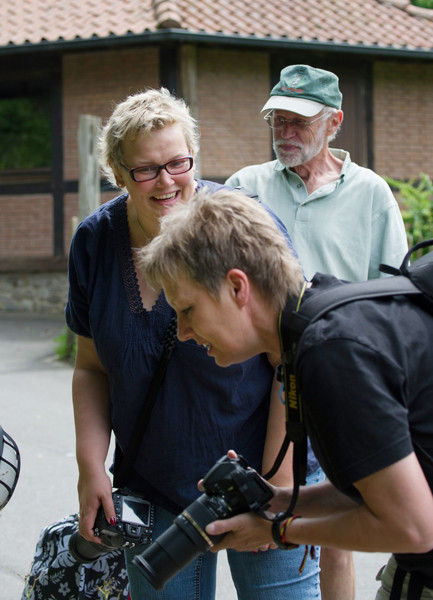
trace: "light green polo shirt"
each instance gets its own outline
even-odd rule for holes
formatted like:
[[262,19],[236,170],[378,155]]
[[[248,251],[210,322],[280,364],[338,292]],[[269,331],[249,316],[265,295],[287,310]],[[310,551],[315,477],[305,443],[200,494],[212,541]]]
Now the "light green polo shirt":
[[387,183],[375,173],[352,162],[347,151],[330,149],[334,156],[344,161],[339,178],[335,181],[325,185],[308,195],[305,184],[299,176],[276,160],[259,165],[245,167],[230,177],[225,184],[235,187],[241,186],[258,195],[261,201],[268,205],[285,224],[301,262],[307,279],[311,279],[316,272],[328,273],[345,280],[360,281],[384,276],[378,269],[380,262],[399,267],[407,249],[407,239],[399,207]]

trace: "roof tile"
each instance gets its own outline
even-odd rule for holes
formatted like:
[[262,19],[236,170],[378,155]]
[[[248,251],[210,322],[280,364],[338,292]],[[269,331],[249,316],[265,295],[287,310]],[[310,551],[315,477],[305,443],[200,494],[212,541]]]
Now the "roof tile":
[[408,0],[320,0],[294,0],[284,3],[279,0],[251,0],[246,10],[245,0],[141,0],[140,4],[133,0],[75,0],[15,0],[0,2],[0,46],[21,45],[26,43],[37,44],[44,40],[48,41],[101,38],[154,31],[169,26],[183,29],[191,33],[223,34],[287,40],[317,41],[327,43],[429,50],[433,50],[433,11],[412,6]]

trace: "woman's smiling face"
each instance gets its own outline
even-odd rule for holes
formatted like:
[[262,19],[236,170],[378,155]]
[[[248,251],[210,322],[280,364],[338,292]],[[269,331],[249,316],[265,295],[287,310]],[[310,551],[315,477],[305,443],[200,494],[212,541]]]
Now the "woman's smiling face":
[[[131,200],[143,223],[147,223],[151,226],[156,224],[163,215],[168,213],[178,202],[190,200],[195,191],[194,168],[182,174],[170,175],[165,169],[161,169],[157,177],[149,181],[141,182],[135,182],[127,171],[123,169],[117,175],[119,184],[127,188]],[[140,133],[133,139],[127,137],[123,142],[123,160],[126,168],[130,169],[140,166],[150,166],[161,165],[175,159],[191,155],[180,124],[174,124],[155,131],[148,135]]]

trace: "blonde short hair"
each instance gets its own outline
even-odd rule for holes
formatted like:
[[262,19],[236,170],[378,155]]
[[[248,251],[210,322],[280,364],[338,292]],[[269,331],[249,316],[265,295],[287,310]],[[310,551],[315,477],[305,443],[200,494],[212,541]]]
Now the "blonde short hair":
[[158,89],[150,89],[130,96],[118,104],[102,129],[99,141],[99,152],[102,169],[107,179],[116,187],[115,172],[120,170],[123,159],[122,143],[126,137],[134,138],[141,133],[149,134],[155,130],[176,124],[181,125],[189,151],[193,157],[197,155],[199,148],[199,135],[198,124],[192,116],[188,107],[183,99],[174,97],[165,87]]
[[270,215],[260,203],[237,190],[223,188],[211,194],[205,187],[189,201],[162,218],[160,233],[153,241],[139,252],[139,264],[149,284],[156,289],[171,281],[175,281],[179,274],[185,275],[217,297],[222,282],[230,269],[239,268],[246,273],[264,300],[280,309],[284,307],[288,295],[296,297],[304,280],[302,268],[290,249],[285,238]]

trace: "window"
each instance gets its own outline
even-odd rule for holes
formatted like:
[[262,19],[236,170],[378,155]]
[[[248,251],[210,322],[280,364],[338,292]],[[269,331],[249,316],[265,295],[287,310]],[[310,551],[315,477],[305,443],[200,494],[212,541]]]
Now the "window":
[[51,114],[50,99],[48,95],[37,95],[25,97],[0,98],[0,170],[23,170],[34,169],[43,167],[50,168],[52,160],[51,151]]

